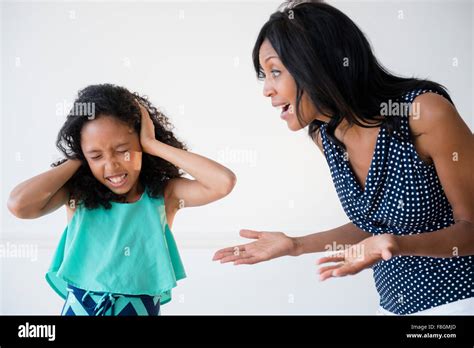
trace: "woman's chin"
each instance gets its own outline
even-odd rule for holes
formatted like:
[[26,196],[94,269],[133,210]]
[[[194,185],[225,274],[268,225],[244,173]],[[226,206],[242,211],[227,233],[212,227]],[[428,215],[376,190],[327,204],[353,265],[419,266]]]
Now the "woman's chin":
[[295,132],[301,130],[303,128],[297,120],[288,120],[287,123],[288,129]]

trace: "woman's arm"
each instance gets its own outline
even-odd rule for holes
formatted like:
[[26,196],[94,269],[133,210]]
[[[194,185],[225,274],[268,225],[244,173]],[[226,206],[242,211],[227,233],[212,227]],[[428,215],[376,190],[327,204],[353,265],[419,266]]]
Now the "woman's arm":
[[383,260],[386,261],[395,256],[417,256],[440,257],[447,258],[471,255],[474,255],[474,229],[472,223],[465,221],[457,221],[456,223],[442,230],[411,235],[403,235],[383,234],[374,236],[366,239],[346,250],[322,258],[318,260],[318,265],[322,265],[328,263],[337,263],[319,268],[320,279],[323,280],[333,277],[337,277],[356,274],[365,269],[370,267]]
[[395,237],[398,249],[394,256],[401,255],[426,256],[435,257],[442,257],[446,258],[460,256],[474,255],[474,227],[472,223],[467,221],[457,221],[456,223],[444,229],[432,232],[428,232],[414,235],[397,236]]
[[183,178],[175,178],[168,181],[165,190],[165,199],[174,207],[178,208],[204,205],[224,197],[230,193],[235,185],[236,181],[236,176],[231,170],[210,159],[188,151],[182,150],[161,142],[155,138],[154,126],[152,121],[146,108],[139,104],[141,110],[142,120],[140,139],[143,151],[150,154],[161,158],[180,168],[196,179],[194,180]]
[[474,136],[451,103],[441,96],[433,93],[426,93],[415,98],[414,103],[419,103],[420,114],[418,118],[410,118],[410,127],[416,133],[422,134],[419,138],[417,145],[434,163],[440,182],[453,210],[455,224],[439,231],[406,236],[399,236],[397,240],[400,255],[407,255],[443,257],[474,255]]
[[372,237],[371,233],[362,230],[351,222],[339,227],[326,231],[312,234],[301,237],[295,237],[294,240],[295,245],[294,256],[297,256],[302,254],[329,251],[335,251],[350,245],[356,244],[367,238]]
[[80,160],[67,160],[62,164],[23,182],[16,186],[11,192],[7,204],[8,209],[18,218],[31,219],[39,217],[49,213],[55,210],[66,203],[69,198],[69,192],[64,186],[65,184],[81,166]]
[[355,244],[371,236],[371,234],[359,229],[353,223],[349,223],[342,226],[326,231],[316,233],[301,237],[289,237],[281,232],[269,232],[246,230],[241,230],[239,234],[243,237],[257,239],[256,241],[247,244],[221,249],[215,253],[213,260],[219,260],[223,263],[230,262],[234,262],[234,264],[253,264],[283,256],[298,256],[302,254],[326,251],[330,251],[334,249],[338,250],[347,246]]
[[451,103],[441,96],[433,93],[426,93],[415,98],[414,103],[419,103],[420,117],[410,117],[409,124],[415,134],[421,134],[417,140],[417,151],[432,160],[444,192],[452,208],[455,223],[449,227],[436,231],[410,235],[397,236],[389,234],[378,235],[365,240],[346,251],[335,256],[324,257],[318,261],[319,265],[330,262],[338,262],[338,264],[320,268],[322,280],[335,276],[343,276],[355,274],[382,260],[389,260],[392,256],[405,255],[436,257],[452,257],[474,255],[474,178],[472,172],[474,165],[474,136]]

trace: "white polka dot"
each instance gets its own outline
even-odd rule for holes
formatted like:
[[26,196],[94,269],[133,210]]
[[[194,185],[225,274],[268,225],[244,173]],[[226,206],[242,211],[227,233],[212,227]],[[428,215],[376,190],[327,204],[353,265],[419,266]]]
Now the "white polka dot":
[[[381,127],[364,189],[360,186],[347,161],[344,157],[344,151],[330,141],[325,123],[320,128],[324,151],[335,187],[343,208],[351,221],[361,229],[375,235],[386,233],[405,235],[435,231],[442,229],[454,224],[453,212],[436,173],[434,165],[427,165],[422,161],[409,137],[408,116],[401,116],[400,130],[391,135],[386,128]],[[447,258],[437,258],[413,256],[398,256],[386,261],[382,261],[372,267],[376,287],[380,296],[380,305],[385,309],[397,314],[409,314],[462,299],[474,296],[471,286],[474,282],[474,258],[470,256]],[[402,95],[402,99],[411,103],[420,94],[436,91],[418,89]],[[449,297],[442,294],[449,293]]]

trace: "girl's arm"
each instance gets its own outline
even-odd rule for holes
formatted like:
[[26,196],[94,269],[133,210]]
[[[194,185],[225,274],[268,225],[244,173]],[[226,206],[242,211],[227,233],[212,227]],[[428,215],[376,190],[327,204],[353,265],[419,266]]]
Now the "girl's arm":
[[69,193],[67,189],[64,185],[81,166],[80,160],[67,160],[62,164],[23,182],[16,186],[11,192],[7,204],[8,209],[18,218],[29,219],[37,218],[53,211],[66,204],[69,198]]
[[155,138],[154,126],[147,110],[139,103],[142,119],[140,140],[143,151],[150,154],[161,158],[180,168],[195,178],[195,180],[183,178],[176,178],[169,180],[165,189],[165,198],[174,207],[178,208],[204,205],[222,198],[230,193],[235,185],[236,181],[236,176],[232,171],[216,162],[207,158],[166,144],[159,141]]

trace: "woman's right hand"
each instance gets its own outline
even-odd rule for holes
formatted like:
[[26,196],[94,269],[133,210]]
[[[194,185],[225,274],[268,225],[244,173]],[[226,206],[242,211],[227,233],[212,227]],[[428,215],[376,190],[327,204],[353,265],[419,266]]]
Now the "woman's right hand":
[[243,264],[253,264],[283,256],[290,255],[294,256],[299,255],[298,244],[295,238],[288,237],[288,236],[281,232],[262,232],[244,229],[240,231],[240,236],[247,238],[256,239],[256,241],[250,243],[232,247],[230,247],[219,250],[214,254],[213,261],[220,260],[221,263],[234,262],[234,265]]

